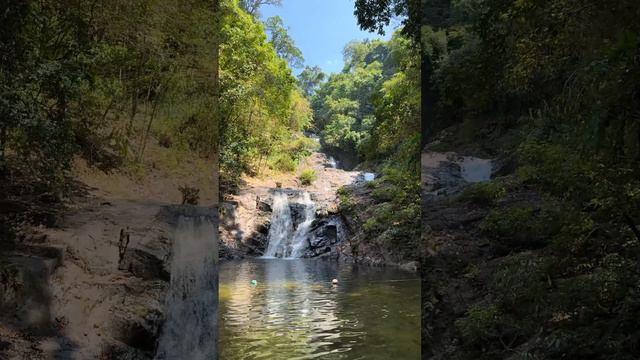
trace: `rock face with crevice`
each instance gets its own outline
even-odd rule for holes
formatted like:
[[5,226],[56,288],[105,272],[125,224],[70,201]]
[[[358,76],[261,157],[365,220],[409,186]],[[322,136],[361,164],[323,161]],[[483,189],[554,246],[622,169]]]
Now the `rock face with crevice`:
[[[270,193],[265,194],[254,204],[242,201],[247,197],[238,197],[239,201],[235,202],[226,202],[223,206],[227,214],[234,214],[228,216],[225,226],[221,232],[227,238],[222,240],[221,258],[234,259],[244,255],[253,256],[263,256],[268,244],[268,236],[271,223],[272,209],[272,192],[277,191],[285,193],[289,198],[289,208],[294,229],[298,227],[305,219],[306,204],[298,201],[303,190],[291,189],[272,189]],[[307,241],[308,249],[301,257],[315,257],[323,255],[335,254],[335,246],[343,234],[342,220],[334,211],[327,211],[328,206],[334,210],[338,207],[334,204],[329,205],[320,203],[320,209],[316,208],[315,214],[316,218],[310,227]],[[311,193],[312,202],[317,200],[316,194]],[[234,218],[233,222],[228,221],[230,217]],[[234,250],[228,249],[235,246]]]
[[309,233],[310,233],[308,240],[308,249],[302,257],[334,256],[337,256],[337,251],[336,246],[340,244],[338,243],[347,236],[343,221],[339,215],[330,215],[330,216],[316,220],[311,226]]

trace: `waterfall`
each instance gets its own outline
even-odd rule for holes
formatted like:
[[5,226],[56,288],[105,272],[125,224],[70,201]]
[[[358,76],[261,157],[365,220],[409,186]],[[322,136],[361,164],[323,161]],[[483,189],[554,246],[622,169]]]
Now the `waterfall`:
[[328,160],[328,164],[330,167],[331,168],[336,169],[337,167],[337,162],[334,157],[330,156],[329,156]]
[[291,209],[288,197],[284,192],[276,192],[273,197],[271,224],[268,236],[268,245],[264,257],[295,258],[301,257],[304,253],[308,246],[309,229],[315,218],[315,203],[313,202],[309,193],[305,191],[295,198],[295,203],[304,206],[302,222],[294,229]]
[[309,228],[310,230],[311,225],[315,219],[315,204],[311,199],[309,192],[304,192],[301,197],[300,204],[304,205],[304,217],[303,222],[299,224],[293,235],[289,252],[287,253],[288,257],[297,258],[303,255],[308,246]]
[[279,191],[273,195],[271,223],[268,235],[268,246],[264,256],[267,257],[281,257],[285,256],[287,244],[293,233],[293,223],[287,194]]
[[208,360],[217,358],[217,273],[217,227],[205,217],[187,217],[181,216],[178,220],[172,247],[171,272],[170,285],[166,300],[166,320],[163,326],[155,359],[181,359]]

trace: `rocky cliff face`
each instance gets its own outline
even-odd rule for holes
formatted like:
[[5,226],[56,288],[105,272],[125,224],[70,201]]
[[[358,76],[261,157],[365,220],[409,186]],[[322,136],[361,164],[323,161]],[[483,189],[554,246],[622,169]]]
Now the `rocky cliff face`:
[[309,257],[337,255],[336,245],[347,230],[341,226],[341,218],[338,214],[339,201],[337,192],[341,186],[353,183],[360,173],[356,171],[348,171],[334,168],[325,154],[315,152],[306,161],[305,167],[315,170],[317,178],[311,185],[303,186],[293,174],[287,174],[276,179],[246,178],[244,187],[236,194],[227,194],[220,207],[220,259],[235,259],[247,256],[262,256],[266,250],[272,212],[273,194],[277,191],[286,193],[289,198],[292,221],[295,229],[304,219],[306,205],[298,199],[301,192],[308,192],[315,205],[315,221],[310,225],[309,248],[302,256]]
[[[224,202],[222,206],[222,213],[223,225],[221,229],[221,258],[226,259],[240,258],[246,255],[251,256],[261,256],[265,253],[271,221],[273,200],[272,196],[276,189],[253,189],[254,193],[249,193],[235,197],[235,201]],[[309,225],[308,248],[301,257],[327,256],[335,252],[335,247],[344,235],[344,230],[341,219],[337,212],[337,206],[334,198],[330,202],[318,197],[315,193],[311,193],[311,200],[316,202],[315,220]],[[298,200],[303,190],[291,189],[277,189],[289,196],[289,205],[294,230],[305,220],[306,205]]]
[[[476,321],[477,328],[491,336],[491,330],[482,326],[493,321],[492,309],[489,305],[485,308],[477,304],[489,304],[496,295],[494,287],[497,274],[510,262],[529,258],[541,250],[541,246],[523,233],[521,239],[513,237],[503,239],[487,232],[487,226],[490,222],[492,211],[508,212],[531,207],[534,215],[536,206],[542,202],[538,194],[523,187],[510,188],[508,192],[496,184],[494,177],[509,173],[513,167],[509,160],[492,161],[488,179],[485,169],[472,168],[478,164],[486,164],[485,160],[472,161],[455,153],[426,152],[422,153],[422,186],[423,212],[422,216],[423,236],[421,250],[422,308],[422,357],[435,360],[478,358],[465,350],[470,346],[469,333],[473,332],[471,322]],[[485,354],[479,358],[507,358],[497,352],[490,355],[494,350],[479,344]],[[478,172],[485,175],[480,177],[475,176]],[[517,354],[514,348],[509,353]]]
[[169,284],[175,223],[178,216],[190,213],[206,213],[212,216],[217,210],[130,201],[106,201],[96,198],[87,198],[61,220],[57,228],[41,229],[41,235],[26,237],[13,250],[0,252],[0,358],[33,359],[63,358],[152,359],[165,317],[165,297]]

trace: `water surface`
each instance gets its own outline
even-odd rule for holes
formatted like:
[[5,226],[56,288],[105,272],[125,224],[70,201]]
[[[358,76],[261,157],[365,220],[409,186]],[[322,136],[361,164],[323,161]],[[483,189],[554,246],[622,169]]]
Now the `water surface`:
[[472,183],[479,182],[489,181],[491,177],[492,165],[492,161],[489,159],[484,159],[472,157],[464,157],[460,163],[461,167],[461,174],[464,180]]
[[[420,284],[416,275],[395,269],[383,268],[361,267],[321,260],[299,259],[288,260],[278,259],[254,259],[226,262],[220,265],[220,304],[219,351],[221,360],[246,359],[382,359],[412,360],[420,358]],[[333,277],[340,280],[339,286],[331,286]],[[258,285],[252,285],[252,280],[256,280]]]

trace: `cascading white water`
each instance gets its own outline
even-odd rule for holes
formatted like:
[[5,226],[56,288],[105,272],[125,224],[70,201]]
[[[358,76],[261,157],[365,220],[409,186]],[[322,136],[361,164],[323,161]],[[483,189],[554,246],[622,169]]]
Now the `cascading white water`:
[[336,169],[337,167],[337,161],[331,156],[329,156],[328,160],[328,164],[331,168]]
[[217,283],[217,255],[218,251],[217,228],[207,217],[181,217],[176,228],[172,250],[170,286],[166,300],[166,320],[163,326],[155,359],[181,359],[208,360],[217,358],[217,298],[218,294]]
[[309,228],[310,230],[311,225],[315,219],[315,204],[311,199],[310,195],[307,191],[301,194],[300,204],[304,205],[304,220],[299,224],[294,233],[291,242],[290,251],[287,252],[287,257],[293,258],[297,258],[303,255],[308,246]]
[[271,222],[268,235],[268,246],[264,256],[267,257],[284,257],[286,250],[287,244],[293,233],[293,223],[287,194],[279,191],[273,195]]
[[300,204],[304,206],[304,210],[302,222],[294,229],[292,215],[289,200],[287,194],[280,192],[276,192],[273,197],[271,224],[268,236],[268,245],[264,257],[293,258],[297,258],[302,256],[308,247],[309,230],[315,218],[315,204],[312,200],[309,192],[304,192],[295,199],[295,203]]

